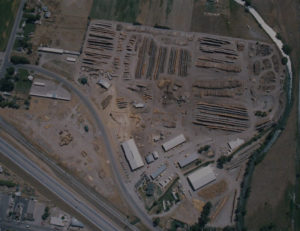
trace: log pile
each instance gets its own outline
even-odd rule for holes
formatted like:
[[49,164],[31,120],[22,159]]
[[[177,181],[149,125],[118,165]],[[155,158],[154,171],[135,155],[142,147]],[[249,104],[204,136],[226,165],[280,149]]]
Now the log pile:
[[203,102],[199,102],[197,105],[194,116],[194,120],[193,123],[197,125],[201,125],[211,129],[216,129],[233,132],[243,132],[249,128],[249,118],[248,114],[247,109],[241,106],[233,105],[227,105],[215,104]]

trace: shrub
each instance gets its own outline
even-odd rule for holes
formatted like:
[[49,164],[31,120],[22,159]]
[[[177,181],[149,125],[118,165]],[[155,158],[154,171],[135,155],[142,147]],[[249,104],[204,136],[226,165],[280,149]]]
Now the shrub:
[[283,52],[288,55],[291,53],[292,49],[289,45],[285,44],[282,46],[282,48]]
[[8,69],[6,70],[8,75],[12,76],[13,75],[15,71],[14,67],[8,67],[10,68],[6,68]]
[[282,65],[286,65],[288,62],[288,61],[287,57],[283,57],[281,61],[282,63]]
[[20,56],[12,56],[11,58],[11,62],[14,64],[28,64],[30,63],[28,59],[24,57]]
[[89,129],[88,125],[85,125],[84,128],[85,132],[88,132],[89,130]]
[[79,78],[79,82],[83,85],[84,85],[88,83],[88,81],[86,77],[81,77],[83,78]]

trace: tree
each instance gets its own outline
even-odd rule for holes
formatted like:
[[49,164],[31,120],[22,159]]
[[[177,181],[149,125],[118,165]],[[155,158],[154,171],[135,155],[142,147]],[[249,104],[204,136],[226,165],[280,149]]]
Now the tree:
[[282,48],[283,52],[288,55],[291,53],[292,49],[289,45],[285,44],[282,46]]
[[287,57],[283,57],[281,61],[282,63],[282,65],[286,65],[288,62],[288,61]]
[[277,39],[282,40],[282,37],[280,33],[277,33],[276,36]]
[[251,6],[251,2],[252,4],[251,0],[245,0],[245,5],[247,6]]
[[156,217],[153,221],[153,225],[154,227],[158,226],[160,222],[160,218],[158,217]]
[[6,68],[8,69],[6,70],[8,74],[8,75],[12,76],[13,75],[15,71],[14,67],[8,67],[10,68]]
[[88,82],[87,78],[85,77],[83,77],[79,79],[79,82],[83,85],[87,84]]
[[85,132],[88,132],[89,130],[89,129],[88,125],[85,125],[84,128]]
[[20,56],[12,56],[11,58],[11,62],[14,64],[28,64],[30,63],[28,59],[24,57]]
[[201,215],[198,220],[198,223],[197,223],[190,227],[190,231],[198,231],[203,229],[209,221],[210,221],[209,216],[212,206],[211,202],[208,202],[204,205]]
[[0,78],[0,91],[10,92],[13,91],[14,87],[14,85],[12,81],[10,79],[6,78],[2,78],[1,80]]

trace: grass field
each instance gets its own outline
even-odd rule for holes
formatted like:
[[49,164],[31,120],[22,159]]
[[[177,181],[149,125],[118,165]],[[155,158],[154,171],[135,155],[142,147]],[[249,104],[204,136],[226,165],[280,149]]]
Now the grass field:
[[1,0],[0,3],[0,51],[4,51],[6,47],[7,42],[9,38],[10,32],[11,32],[14,21],[15,16],[17,12],[20,1],[21,0]]
[[[286,125],[284,131],[265,158],[256,168],[252,179],[251,192],[247,205],[246,224],[249,230],[258,230],[271,224],[275,227],[271,230],[291,230],[292,217],[294,217],[295,225],[294,230],[300,230],[300,210],[295,207],[292,202],[291,197],[295,191],[295,182],[298,181],[300,169],[296,169],[296,154],[299,154],[299,131],[297,131],[298,106],[298,92],[299,70],[300,68],[298,55],[300,51],[300,46],[299,42],[300,36],[299,29],[300,23],[298,10],[299,6],[299,1],[295,0],[286,1],[276,0],[267,0],[263,1],[259,0],[253,0],[252,4],[269,24],[283,37],[284,42],[290,45],[293,49],[291,56],[294,69],[294,83],[293,96],[294,100],[292,110]],[[296,203],[300,203],[300,188],[299,183],[297,184]]]
[[94,0],[90,15],[91,18],[96,19],[101,19],[114,20],[128,22],[135,22],[139,12],[139,5],[140,1],[138,0]]

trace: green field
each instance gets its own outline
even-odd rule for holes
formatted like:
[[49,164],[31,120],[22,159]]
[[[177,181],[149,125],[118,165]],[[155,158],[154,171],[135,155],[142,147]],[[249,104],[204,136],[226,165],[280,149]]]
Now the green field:
[[11,32],[14,21],[15,16],[17,12],[20,1],[21,0],[1,0],[0,3],[0,51],[4,51],[6,47],[8,39],[9,39],[10,32]]
[[94,0],[90,15],[91,19],[101,19],[114,20],[126,22],[135,22],[137,17],[139,13],[139,0]]

